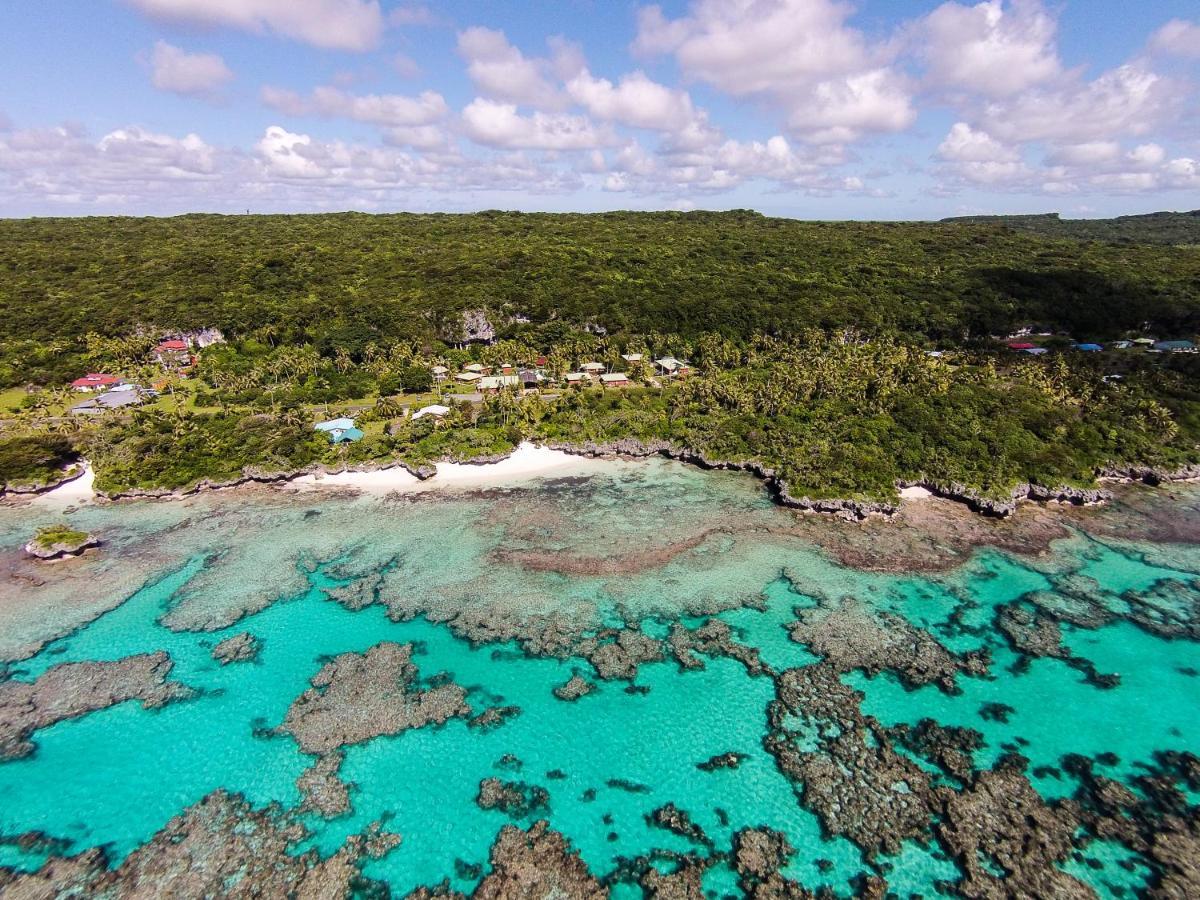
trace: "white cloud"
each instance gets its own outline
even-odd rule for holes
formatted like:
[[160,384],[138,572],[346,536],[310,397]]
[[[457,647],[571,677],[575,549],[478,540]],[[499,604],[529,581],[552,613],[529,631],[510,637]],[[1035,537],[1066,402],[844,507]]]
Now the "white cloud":
[[661,131],[681,131],[697,120],[697,113],[687,92],[670,88],[653,81],[640,71],[622,77],[617,85],[606,79],[594,77],[585,69],[567,83],[566,89],[571,98],[596,118],[635,127]]
[[222,87],[232,80],[234,76],[219,55],[187,52],[160,39],[155,45],[150,58],[152,84],[158,89],[184,95],[204,97],[212,97]]
[[1159,29],[1151,38],[1150,45],[1152,49],[1168,54],[1200,59],[1200,24],[1181,19],[1174,19]]
[[546,77],[551,65],[547,61],[527,58],[519,49],[509,43],[503,32],[482,27],[473,27],[459,33],[457,46],[460,55],[468,64],[468,75],[477,88],[486,98],[551,110],[562,109],[566,104],[562,92]]
[[328,49],[363,51],[376,47],[384,31],[384,21],[378,0],[124,0],[131,6],[154,18],[200,25],[230,27],[257,33],[269,32]]
[[934,85],[954,90],[964,90],[990,97],[1006,97],[1057,77],[1063,72],[1054,45],[1056,23],[1038,0],[1015,0],[1007,5],[1001,0],[987,0],[971,7],[953,2],[944,3],[917,24],[914,33],[917,53],[927,62],[929,79]]
[[465,132],[474,142],[493,147],[548,150],[578,150],[591,149],[614,142],[612,134],[598,128],[585,116],[536,112],[527,116],[519,113],[515,105],[477,98],[462,111],[462,121]]
[[307,97],[284,89],[267,86],[262,89],[262,100],[269,107],[293,116],[319,116],[329,118],[346,118],[361,122],[388,127],[404,127],[429,125],[445,118],[447,107],[443,97],[436,92],[427,91],[416,97],[400,95],[354,95],[330,86],[318,86]]
[[789,128],[806,139],[824,143],[854,140],[868,133],[899,131],[909,126],[916,117],[910,103],[907,80],[890,66],[892,51],[884,45],[872,45],[862,33],[847,24],[851,7],[833,0],[692,0],[687,15],[671,21],[657,5],[641,9],[634,51],[646,55],[671,53],[687,78],[704,81],[733,96],[763,96],[789,113]]
[[391,10],[388,15],[389,23],[396,26],[429,26],[439,24],[440,20],[436,13],[427,5],[418,3],[399,5]]
[[1054,165],[1077,166],[1094,166],[1111,163],[1120,156],[1120,144],[1116,141],[1093,141],[1079,144],[1070,144],[1058,147],[1049,156],[1048,161]]
[[1015,161],[1019,155],[1015,149],[1003,145],[985,132],[972,129],[967,123],[959,122],[954,125],[938,149],[938,155],[941,159],[952,162],[986,163],[1007,162]]

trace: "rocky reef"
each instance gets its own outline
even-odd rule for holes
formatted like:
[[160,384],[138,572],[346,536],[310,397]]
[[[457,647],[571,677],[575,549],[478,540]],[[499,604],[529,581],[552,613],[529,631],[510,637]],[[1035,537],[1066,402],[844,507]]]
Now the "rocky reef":
[[237,662],[253,661],[257,657],[262,645],[250,632],[243,632],[225,639],[218,643],[212,650],[212,658],[224,665]]
[[339,772],[345,756],[339,752],[331,752],[319,757],[315,763],[303,772],[297,780],[296,785],[303,798],[299,812],[315,812],[325,818],[334,818],[345,814],[351,810],[349,787],[339,778]]
[[32,683],[13,680],[0,682],[0,761],[29,755],[35,748],[30,736],[37,730],[130,700],[140,700],[144,708],[153,709],[172,701],[192,697],[192,689],[178,682],[167,680],[174,663],[165,651],[137,655],[110,662],[89,662],[65,663],[52,667]]
[[86,551],[100,546],[100,540],[87,532],[74,529],[67,525],[63,524],[39,528],[35,536],[24,546],[24,551],[30,556],[43,561],[49,561],[79,556]]
[[470,716],[464,688],[450,682],[426,689],[419,688],[419,671],[412,661],[413,645],[382,642],[363,654],[345,652],[326,664],[311,680],[312,686],[293,702],[278,730],[293,735],[305,753],[323,754],[382,735],[397,734],[405,730],[443,723],[451,718]]
[[480,781],[476,802],[481,809],[490,810],[499,810],[514,819],[524,819],[534,814],[546,811],[549,806],[549,793],[542,787],[522,782],[511,782],[492,777]]
[[170,821],[149,842],[135,850],[117,868],[111,868],[105,850],[96,847],[70,858],[54,857],[33,873],[19,873],[0,867],[0,894],[13,897],[76,897],[147,898],[165,896],[188,897],[290,897],[317,900],[348,897],[371,886],[359,870],[364,859],[381,857],[399,843],[399,837],[372,826],[366,834],[352,836],[336,854],[324,859],[313,849],[296,856],[290,849],[306,836],[305,829],[275,805],[255,810],[242,796],[218,790]]

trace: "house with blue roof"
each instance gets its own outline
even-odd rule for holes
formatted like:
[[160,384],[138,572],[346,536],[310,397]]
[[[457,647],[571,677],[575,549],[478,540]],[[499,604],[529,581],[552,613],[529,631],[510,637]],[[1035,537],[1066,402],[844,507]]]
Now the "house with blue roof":
[[1196,349],[1194,342],[1186,340],[1170,340],[1157,342],[1153,345],[1153,349],[1162,352],[1194,352]]
[[344,417],[319,423],[314,426],[316,430],[327,434],[332,444],[359,441],[364,437],[364,432],[356,427],[355,422],[352,418]]
[[1076,345],[1074,349],[1085,352],[1099,352],[1104,350],[1103,345],[1092,343],[1081,343]]

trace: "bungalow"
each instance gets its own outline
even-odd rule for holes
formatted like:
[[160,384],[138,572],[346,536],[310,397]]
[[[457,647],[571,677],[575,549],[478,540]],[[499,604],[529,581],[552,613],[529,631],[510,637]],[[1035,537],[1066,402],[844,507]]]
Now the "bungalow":
[[448,368],[444,366],[439,365],[432,367],[431,372],[435,381],[439,382],[446,380],[449,372]]
[[87,400],[72,407],[69,412],[76,415],[95,415],[106,411],[143,404],[148,394],[136,385],[120,385],[92,399]]
[[668,376],[681,376],[689,374],[690,370],[690,364],[685,361],[679,360],[673,357],[665,357],[654,361],[655,365],[661,374]]
[[192,359],[189,346],[186,341],[179,339],[168,339],[160,342],[154,351],[156,360],[163,366],[181,367],[191,365]]
[[1151,338],[1138,338],[1134,339],[1132,343],[1142,346],[1152,346],[1156,343],[1155,339]]
[[598,362],[589,362],[580,365],[580,371],[594,378],[605,372],[607,367],[603,364]]
[[455,376],[456,381],[464,383],[479,382],[483,377],[481,373],[474,371],[464,371]]
[[500,375],[496,376],[489,376],[481,378],[478,384],[479,389],[484,392],[498,392],[504,388],[513,388],[521,386],[521,379],[515,375]]
[[1030,347],[1021,352],[1034,356],[1040,356],[1048,353],[1048,349],[1043,347]]
[[501,363],[499,367],[501,375],[508,375],[512,374],[514,368],[512,364],[508,363]]
[[636,363],[641,362],[644,358],[644,354],[640,353],[628,353],[626,354],[622,354],[622,359],[629,363]]
[[529,389],[537,388],[544,377],[533,369],[526,368],[519,371],[518,376],[524,388]]
[[628,386],[629,380],[626,373],[608,373],[600,376],[600,380],[605,388],[616,387],[623,387]]
[[1074,349],[1084,352],[1099,352],[1104,350],[1102,345],[1094,343],[1082,343],[1075,345]]
[[1167,341],[1161,341],[1154,344],[1154,349],[1161,352],[1195,352],[1196,348],[1195,344],[1191,341],[1185,340],[1171,340]]
[[439,420],[451,412],[450,408],[446,406],[438,404],[434,404],[422,408],[412,415],[413,421],[429,416]]
[[90,373],[73,381],[70,386],[75,390],[85,392],[91,392],[100,391],[118,384],[122,383],[123,379],[119,377],[100,373]]
[[470,372],[482,375],[486,369],[482,364],[476,363],[472,363],[464,366],[463,368],[464,372]]
[[539,368],[543,368],[547,365],[548,361],[547,357],[543,355],[537,357],[535,361],[535,365]]
[[1035,348],[1036,345],[1028,342],[1009,342],[1007,345],[1010,350],[1019,351],[1026,351]]
[[587,380],[588,376],[581,372],[569,372],[564,375],[564,379],[568,385],[580,385]]
[[332,444],[347,442],[359,441],[364,437],[364,433],[356,427],[353,418],[344,417],[319,423],[314,426],[315,430],[325,433]]

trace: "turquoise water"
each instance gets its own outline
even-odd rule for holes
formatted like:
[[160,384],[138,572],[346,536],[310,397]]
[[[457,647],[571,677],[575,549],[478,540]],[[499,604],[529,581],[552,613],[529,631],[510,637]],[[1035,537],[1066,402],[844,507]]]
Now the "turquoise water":
[[[552,609],[556,595],[589,628],[624,620],[662,637],[675,619],[695,627],[714,614],[776,670],[813,664],[818,658],[786,634],[795,609],[819,602],[806,587],[902,616],[957,653],[987,647],[993,659],[988,678],[959,675],[957,695],[929,686],[909,690],[892,674],[847,673],[842,679],[865,694],[862,710],[887,726],[926,718],[983,732],[975,765],[989,768],[1014,741],[1035,767],[1058,767],[1066,754],[1117,754],[1106,774],[1126,780],[1159,749],[1199,751],[1200,648],[1192,640],[1159,638],[1122,619],[1092,631],[1064,625],[1063,642],[1102,673],[1120,673],[1120,686],[1103,691],[1059,659],[1042,658],[1016,669],[1016,654],[990,625],[997,608],[1052,588],[1047,565],[982,550],[962,568],[927,576],[872,574],[840,568],[809,545],[727,534],[626,576],[557,574],[498,561],[497,548],[534,547],[616,554],[670,543],[645,517],[673,517],[680,533],[722,520],[731,503],[746,517],[780,517],[747,482],[665,468],[652,474],[624,472],[500,498],[460,498],[398,507],[361,498],[247,499],[216,528],[211,504],[186,514],[153,504],[84,510],[71,519],[96,527],[115,521],[144,548],[170,533],[174,555],[147,551],[148,583],[105,613],[48,642],[37,654],[12,664],[11,677],[30,681],[55,664],[166,650],[175,662],[172,677],[198,690],[197,696],[150,712],[128,702],[37,731],[33,756],[0,764],[0,835],[35,831],[70,840],[72,852],[103,844],[116,862],[152,836],[168,819],[219,787],[243,793],[255,804],[299,805],[295,779],[313,762],[288,734],[271,733],[326,660],[388,641],[413,644],[423,680],[444,673],[466,689],[473,710],[516,704],[521,714],[490,730],[470,729],[462,718],[348,747],[340,776],[352,786],[350,814],[328,821],[308,814],[309,845],[328,855],[376,819],[404,837],[401,846],[363,870],[399,893],[446,879],[468,891],[479,877],[456,863],[485,864],[495,834],[510,818],[475,805],[479,782],[490,775],[540,785],[551,795],[545,818],[568,837],[597,875],[650,850],[704,850],[646,821],[648,813],[669,801],[688,811],[720,850],[740,828],[767,825],[785,832],[798,853],[785,873],[812,888],[825,884],[847,893],[849,879],[868,868],[850,840],[827,836],[762,745],[774,683],[728,658],[705,658],[704,670],[681,670],[673,660],[642,664],[632,694],[617,680],[572,703],[556,699],[551,691],[576,672],[595,679],[587,660],[531,658],[513,641],[473,646],[444,621],[473,603],[536,612]],[[1095,542],[1059,544],[1057,567],[1094,578],[1113,596],[1169,579],[1190,585],[1194,548],[1180,548],[1181,568],[1150,565],[1134,549]],[[934,883],[960,874],[936,849],[908,842],[886,872],[891,891],[930,894]],[[354,612],[328,598],[324,591],[375,571],[403,572],[406,600],[389,611],[380,603]],[[1069,862],[1068,871],[1112,896],[1114,885],[1138,886],[1146,872],[1120,869],[1126,850],[1092,845],[1102,871]],[[211,610],[257,608],[234,623],[206,631],[168,628],[183,602]],[[216,642],[244,630],[263,642],[255,662],[220,666],[210,656]],[[1036,788],[1049,799],[1073,793],[1070,775],[1029,775]],[[0,865],[35,868],[45,856],[0,843]],[[714,896],[734,891],[735,876],[721,863],[705,874],[705,885]],[[696,764],[727,750],[746,755],[740,768],[702,772]],[[36,512],[0,510],[9,538],[26,528]],[[988,702],[1013,708],[1005,722],[980,716]],[[298,540],[307,519],[323,523],[315,544]],[[616,885],[617,896],[641,896],[636,886]],[[406,617],[426,601],[432,615]],[[576,514],[599,498],[585,521]]]

